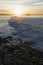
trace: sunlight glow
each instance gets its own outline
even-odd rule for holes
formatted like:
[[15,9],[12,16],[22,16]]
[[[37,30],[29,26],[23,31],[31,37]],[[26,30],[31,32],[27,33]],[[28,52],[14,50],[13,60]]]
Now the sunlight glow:
[[23,13],[23,8],[20,6],[16,6],[14,10],[14,14],[17,16],[21,16]]

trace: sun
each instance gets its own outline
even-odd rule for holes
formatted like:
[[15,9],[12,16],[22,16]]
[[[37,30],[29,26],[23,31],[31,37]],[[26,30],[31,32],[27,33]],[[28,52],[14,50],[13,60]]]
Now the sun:
[[21,15],[22,13],[22,12],[21,8],[16,8],[15,11],[16,16],[17,15]]
[[21,6],[16,6],[14,10],[15,15],[17,16],[21,16],[23,12],[23,10]]

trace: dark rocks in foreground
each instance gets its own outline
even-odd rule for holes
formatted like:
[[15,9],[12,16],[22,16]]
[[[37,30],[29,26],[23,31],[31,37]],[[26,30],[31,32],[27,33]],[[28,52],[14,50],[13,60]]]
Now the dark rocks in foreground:
[[21,43],[16,45],[7,46],[7,45],[2,47],[0,51],[0,65],[43,65],[43,52],[41,52],[37,50],[32,47],[33,42],[23,42],[25,43]]
[[8,43],[10,39],[11,40],[14,38],[12,36],[8,36],[3,38],[3,37],[0,36],[0,43]]
[[8,43],[9,42],[6,38],[2,38],[0,35],[0,44],[3,43]]

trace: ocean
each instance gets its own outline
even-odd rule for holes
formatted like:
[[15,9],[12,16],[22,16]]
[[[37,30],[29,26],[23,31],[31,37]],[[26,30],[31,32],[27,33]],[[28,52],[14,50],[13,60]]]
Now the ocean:
[[0,15],[0,36],[4,37],[11,36],[15,38],[15,40],[11,41],[10,42],[11,45],[12,41],[14,45],[14,41],[16,45],[19,41],[18,42],[18,38],[22,39],[23,43],[25,41],[29,41],[27,42],[31,41],[37,43],[33,46],[41,50],[43,50],[43,16],[27,16],[21,17],[17,17],[13,16],[15,17],[10,16]]

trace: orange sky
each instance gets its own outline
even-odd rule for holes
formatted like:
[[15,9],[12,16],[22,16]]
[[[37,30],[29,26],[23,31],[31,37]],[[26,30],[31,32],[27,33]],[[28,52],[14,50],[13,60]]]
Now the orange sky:
[[[18,8],[20,7],[21,10],[23,10],[22,14],[32,14],[30,15],[34,14],[38,14],[42,15],[43,13],[43,0],[0,0],[0,14],[15,14],[15,11],[14,13],[16,5]],[[18,6],[19,4],[19,7]]]
[[[43,6],[39,6],[35,7],[36,6],[33,7],[29,6],[28,8],[27,5],[25,9],[25,7],[21,8],[23,9],[23,14],[32,14],[30,15],[34,14],[38,14],[42,15],[43,13],[43,9],[42,8]],[[16,14],[14,13],[15,7],[14,9],[10,9],[6,10],[7,9],[1,10],[0,9],[0,14]]]

